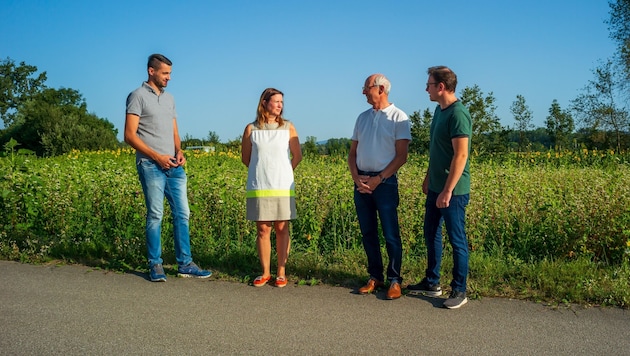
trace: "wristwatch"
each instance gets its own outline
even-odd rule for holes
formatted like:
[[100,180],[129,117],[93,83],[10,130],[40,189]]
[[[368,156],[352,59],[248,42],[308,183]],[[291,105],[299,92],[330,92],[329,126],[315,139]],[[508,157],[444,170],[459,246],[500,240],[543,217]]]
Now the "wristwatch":
[[378,177],[382,180],[379,182],[384,183],[387,178],[386,178],[381,174],[378,175]]

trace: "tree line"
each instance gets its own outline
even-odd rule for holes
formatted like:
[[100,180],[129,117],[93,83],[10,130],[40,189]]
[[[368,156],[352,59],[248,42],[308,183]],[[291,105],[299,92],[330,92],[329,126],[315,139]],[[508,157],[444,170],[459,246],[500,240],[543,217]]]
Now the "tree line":
[[117,130],[112,123],[87,111],[87,104],[79,91],[68,88],[53,89],[46,86],[46,72],[37,73],[37,67],[23,62],[17,64],[8,58],[0,62],[0,114],[4,127],[0,132],[0,143],[4,146],[12,140],[17,141],[21,149],[33,152],[39,156],[53,156],[67,153],[74,149],[85,150],[113,149],[118,147]]
[[[613,57],[601,61],[592,71],[593,77],[566,109],[562,108],[556,99],[551,102],[544,127],[534,128],[532,122],[533,116],[524,96],[518,94],[510,107],[514,122],[513,126],[503,126],[496,112],[496,101],[492,92],[486,94],[476,85],[462,89],[458,96],[470,112],[473,123],[472,150],[481,155],[488,153],[575,149],[590,149],[625,151],[630,147],[630,116],[627,105],[630,88],[630,0],[609,1],[610,17],[607,21],[610,38],[618,45]],[[54,156],[77,150],[113,149],[125,145],[117,140],[118,131],[111,122],[87,111],[87,104],[79,91],[68,88],[53,89],[46,86],[46,72],[37,73],[37,67],[23,62],[17,64],[9,58],[0,61],[0,117],[5,125],[0,131],[0,144],[5,145],[12,140],[18,142],[21,148],[33,152],[39,156]],[[433,113],[428,107],[421,112],[417,111],[410,115],[412,126],[412,141],[409,152],[428,153],[429,131]],[[304,154],[347,154],[351,140],[347,138],[334,138],[318,144],[316,137],[308,136],[303,144]],[[182,147],[208,146],[221,150],[239,150],[241,137],[222,143],[215,132],[211,131],[206,138],[200,139],[185,135],[182,139]]]

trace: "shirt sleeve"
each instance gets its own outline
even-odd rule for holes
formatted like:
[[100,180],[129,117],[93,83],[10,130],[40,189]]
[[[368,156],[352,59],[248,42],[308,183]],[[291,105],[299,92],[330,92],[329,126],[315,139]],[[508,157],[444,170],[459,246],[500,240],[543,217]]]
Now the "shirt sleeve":
[[142,108],[141,97],[134,92],[131,92],[127,98],[126,105],[126,113],[128,114],[132,114],[140,116],[142,112]]
[[466,111],[459,109],[453,111],[452,119],[452,123],[450,133],[451,138],[460,137],[472,137],[472,120],[470,116]]

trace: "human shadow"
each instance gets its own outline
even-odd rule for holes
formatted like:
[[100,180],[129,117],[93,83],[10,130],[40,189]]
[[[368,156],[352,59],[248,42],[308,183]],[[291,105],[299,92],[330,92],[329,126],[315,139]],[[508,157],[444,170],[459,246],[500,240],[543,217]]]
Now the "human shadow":
[[[131,275],[145,280],[151,282],[149,270],[135,269],[128,268],[122,271],[123,273]],[[175,278],[178,274],[178,270],[177,266],[167,265],[163,265],[164,272],[167,278],[171,277]]]
[[413,298],[425,301],[431,304],[432,304],[433,307],[438,308],[443,308],[444,299],[440,297],[428,296],[424,294],[419,292],[411,291],[404,289],[403,291],[403,295],[410,298]]
[[[401,298],[405,297],[417,299],[425,301],[429,303],[436,308],[443,308],[444,299],[440,297],[434,297],[425,295],[419,292],[411,291],[403,288]],[[354,287],[344,286],[349,289],[350,294],[365,296],[371,295],[375,296],[378,300],[389,300],[387,297],[388,286],[381,287],[377,288],[373,293],[365,294],[359,293],[359,286]]]

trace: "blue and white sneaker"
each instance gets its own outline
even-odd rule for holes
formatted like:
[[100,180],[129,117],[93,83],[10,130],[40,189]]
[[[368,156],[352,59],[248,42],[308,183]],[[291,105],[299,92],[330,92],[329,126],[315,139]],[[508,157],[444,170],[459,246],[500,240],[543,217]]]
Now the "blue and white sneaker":
[[194,262],[191,262],[187,265],[178,267],[178,277],[195,278],[207,278],[211,276],[213,272],[209,271],[200,269]]
[[444,307],[450,309],[456,309],[467,303],[468,299],[465,292],[460,292],[453,290],[450,295],[449,297],[443,304]]
[[150,280],[153,282],[166,282],[166,277],[162,264],[154,264],[154,265],[150,267]]

